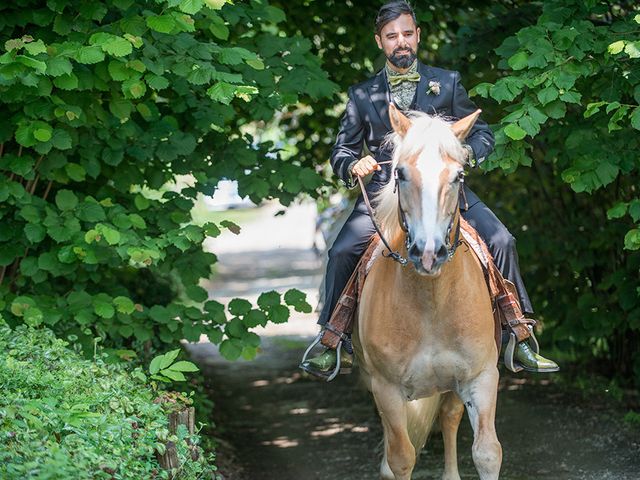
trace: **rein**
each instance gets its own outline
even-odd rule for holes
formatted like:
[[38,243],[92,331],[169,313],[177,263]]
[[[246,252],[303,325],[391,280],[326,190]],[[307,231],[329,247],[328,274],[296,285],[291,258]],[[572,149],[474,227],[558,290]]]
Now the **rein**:
[[[382,252],[382,256],[390,258],[397,262],[402,266],[406,266],[408,259],[404,257],[397,251],[393,250],[384,236],[376,220],[375,215],[366,191],[362,178],[357,176],[358,181],[363,197],[366,206],[375,229],[384,245],[387,249],[389,253]],[[401,203],[400,194],[400,184],[396,168],[394,171],[394,193],[397,193],[398,199],[398,207],[400,219],[400,226],[406,235],[405,245],[408,252],[411,241],[411,237],[407,222],[405,213]],[[460,242],[460,228],[461,222],[459,219],[457,223],[453,243],[451,240],[451,232],[455,218],[454,214],[448,227],[445,247],[447,251],[447,261],[451,260]],[[464,172],[459,177],[461,191],[466,205],[468,205],[464,191]],[[392,163],[392,161],[377,162],[379,165]],[[458,196],[458,202],[456,207],[459,211],[460,203],[460,196]]]

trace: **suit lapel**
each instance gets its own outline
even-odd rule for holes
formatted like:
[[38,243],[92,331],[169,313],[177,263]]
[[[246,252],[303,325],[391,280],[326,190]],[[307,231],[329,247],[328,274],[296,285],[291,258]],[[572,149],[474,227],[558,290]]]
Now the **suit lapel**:
[[431,69],[427,66],[419,62],[418,69],[421,77],[417,87],[416,102],[416,109],[434,116],[437,112],[432,106],[436,96],[430,92],[429,82],[433,81],[437,81],[437,78]]
[[389,131],[392,129],[390,122],[388,105],[390,100],[390,94],[388,85],[386,80],[386,76],[383,69],[376,75],[375,80],[368,88],[370,98],[373,105],[374,109],[380,118],[382,122]]

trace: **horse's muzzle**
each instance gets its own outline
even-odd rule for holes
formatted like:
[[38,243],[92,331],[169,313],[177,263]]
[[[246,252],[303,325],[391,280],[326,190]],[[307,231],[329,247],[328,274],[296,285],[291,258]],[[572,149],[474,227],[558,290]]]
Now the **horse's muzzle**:
[[[410,246],[408,253],[409,259],[414,265],[417,272],[422,275],[431,276],[435,276],[439,274],[442,266],[447,260],[448,256],[446,247],[444,243],[436,240],[434,243],[434,248],[425,248],[425,242],[414,241]],[[420,246],[422,242],[422,249]]]

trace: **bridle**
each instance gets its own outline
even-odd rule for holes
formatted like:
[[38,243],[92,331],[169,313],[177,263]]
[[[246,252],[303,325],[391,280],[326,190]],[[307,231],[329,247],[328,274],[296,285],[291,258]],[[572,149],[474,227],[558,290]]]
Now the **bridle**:
[[[362,179],[359,175],[357,178],[367,208],[375,229],[388,252],[382,252],[383,256],[398,262],[402,266],[406,266],[408,259],[404,257],[397,251],[393,250],[384,236],[377,222]],[[399,218],[400,228],[406,233],[405,246],[408,251],[412,242],[411,237],[411,233],[406,219],[406,215],[401,203],[400,184],[397,167],[393,172],[394,180],[394,194],[397,194]],[[451,232],[454,226],[456,215],[454,214],[448,227],[447,231],[445,247],[447,252],[447,262],[452,259],[460,242],[460,221],[456,222],[454,237],[452,241],[451,236]],[[464,190],[464,180],[465,174],[462,170],[458,176],[459,186],[461,193],[464,198],[465,208],[468,208],[466,197]],[[456,205],[456,210],[460,209],[460,193]],[[392,161],[377,162],[379,165],[392,163]]]

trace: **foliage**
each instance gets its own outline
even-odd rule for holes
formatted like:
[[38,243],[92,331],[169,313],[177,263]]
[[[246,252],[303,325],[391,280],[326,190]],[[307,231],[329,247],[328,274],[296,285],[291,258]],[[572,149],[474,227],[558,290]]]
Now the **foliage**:
[[186,381],[186,377],[184,376],[184,372],[196,372],[200,369],[192,362],[180,360],[175,362],[181,349],[176,349],[164,354],[154,357],[149,366],[149,372],[152,380],[157,380],[165,383],[169,383],[173,381]]
[[[238,227],[230,222],[192,224],[189,214],[198,195],[212,195],[219,178],[238,179],[240,195],[248,195],[256,202],[273,197],[288,205],[300,192],[314,192],[323,182],[314,169],[294,158],[282,158],[278,146],[248,134],[267,122],[275,122],[302,101],[311,102],[336,90],[310,51],[311,43],[300,35],[285,35],[279,27],[285,18],[283,11],[261,0],[232,4],[222,0],[147,1],[111,0],[89,2],[18,0],[1,6],[0,41],[6,51],[0,57],[0,102],[6,120],[0,126],[0,309],[11,324],[48,325],[61,335],[74,334],[89,352],[96,338],[107,339],[110,345],[129,347],[143,342],[172,343],[179,339],[198,340],[205,333],[229,358],[254,354],[259,338],[248,330],[267,321],[286,322],[289,306],[306,310],[310,306],[293,290],[282,304],[278,294],[268,294],[268,302],[255,308],[238,299],[227,310],[198,285],[200,278],[208,277],[216,256],[201,249],[206,236],[215,237],[225,228],[237,233]],[[189,175],[190,184],[176,191],[164,188],[160,198],[149,193],[172,181],[176,175]]]
[[534,266],[533,284],[546,301],[543,306],[548,318],[546,326],[565,349],[574,347],[581,358],[598,357],[608,359],[619,375],[634,376],[640,384],[640,355],[631,348],[640,337],[640,289],[638,281],[640,269],[640,197],[637,189],[640,167],[637,152],[640,145],[640,50],[640,10],[632,5],[597,2],[547,1],[536,23],[505,39],[496,51],[504,75],[495,82],[476,85],[473,92],[506,105],[496,130],[496,151],[486,166],[512,172],[520,166],[533,166],[533,172],[518,172],[521,187],[527,185],[526,195],[542,201],[528,203],[527,226],[529,218],[534,227],[518,236],[525,245],[526,257],[545,259]]
[[[155,455],[169,438],[175,441],[183,465],[180,478],[193,479],[212,474],[215,469],[201,454],[199,461],[191,460],[189,448],[182,439],[186,437],[186,431],[178,431],[178,438],[169,435],[167,417],[161,406],[153,402],[154,394],[144,382],[144,375],[140,368],[128,373],[122,366],[106,365],[101,360],[91,361],[81,359],[47,329],[36,330],[25,325],[12,330],[0,318],[0,350],[5,352],[0,358],[0,383],[4,392],[0,403],[0,436],[2,443],[0,450],[0,477],[7,480],[24,478],[125,479],[169,478],[168,473],[159,467]],[[200,442],[195,434],[188,439],[194,446]]]

